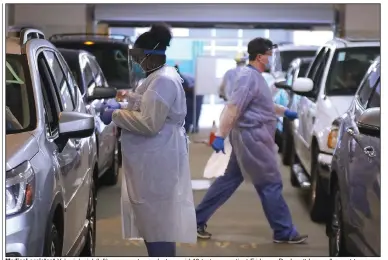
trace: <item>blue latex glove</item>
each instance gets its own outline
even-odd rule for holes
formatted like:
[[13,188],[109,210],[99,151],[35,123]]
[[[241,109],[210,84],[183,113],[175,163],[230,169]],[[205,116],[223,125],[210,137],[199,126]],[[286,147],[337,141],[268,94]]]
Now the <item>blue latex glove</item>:
[[117,109],[109,109],[109,108],[104,111],[104,112],[100,114],[100,118],[102,122],[106,125],[109,125],[112,121],[112,116],[113,112]]
[[297,119],[298,117],[298,116],[297,112],[289,110],[288,108],[284,113],[284,116],[291,120]]
[[212,145],[212,147],[216,152],[217,153],[221,151],[225,154],[224,147],[224,138],[222,137],[217,136],[213,142]]
[[120,103],[116,101],[110,101],[108,105],[108,103],[104,101],[101,106],[100,108],[100,112],[102,113],[107,109],[120,109],[121,107]]

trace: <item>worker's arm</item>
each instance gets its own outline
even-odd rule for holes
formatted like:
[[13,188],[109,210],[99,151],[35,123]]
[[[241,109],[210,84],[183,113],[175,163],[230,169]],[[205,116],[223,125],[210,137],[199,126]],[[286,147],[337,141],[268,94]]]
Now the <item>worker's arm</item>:
[[237,120],[240,116],[246,109],[253,98],[258,95],[258,89],[260,89],[256,87],[251,73],[247,73],[242,75],[238,78],[236,88],[234,88],[230,98],[221,115],[220,120],[220,126],[217,135],[224,138],[228,135],[235,125]]

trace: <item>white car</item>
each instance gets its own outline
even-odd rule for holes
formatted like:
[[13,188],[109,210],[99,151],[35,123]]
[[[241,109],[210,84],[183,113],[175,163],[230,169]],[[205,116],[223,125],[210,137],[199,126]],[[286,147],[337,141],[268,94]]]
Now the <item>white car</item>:
[[380,54],[380,42],[378,41],[333,39],[320,48],[309,69],[305,78],[297,78],[294,82],[292,88],[294,93],[301,96],[296,105],[299,118],[293,122],[293,142],[291,156],[291,181],[293,186],[299,186],[310,190],[310,215],[313,221],[325,221],[327,209],[327,195],[323,192],[322,185],[329,185],[328,179],[332,157],[335,146],[336,132],[331,132],[331,125],[334,120],[346,112],[352,100],[363,77],[371,64]]

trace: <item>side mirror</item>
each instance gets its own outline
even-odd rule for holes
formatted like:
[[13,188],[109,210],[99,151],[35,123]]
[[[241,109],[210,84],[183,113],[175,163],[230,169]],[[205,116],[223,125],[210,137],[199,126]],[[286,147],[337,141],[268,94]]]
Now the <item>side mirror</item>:
[[296,94],[301,96],[312,97],[314,96],[312,92],[314,84],[312,80],[308,78],[296,78],[292,86],[292,91]]
[[61,112],[59,116],[59,133],[60,137],[67,138],[85,138],[93,135],[95,128],[95,124],[94,117],[88,114],[76,112]]
[[278,81],[280,82],[276,82],[274,83],[275,87],[279,89],[290,90],[293,88],[287,84],[287,81]]
[[381,116],[381,112],[380,108],[369,108],[361,114],[357,121],[357,126],[360,133],[367,135],[378,137],[380,137],[380,125],[381,121],[380,116]]
[[88,101],[92,101],[98,99],[106,99],[115,98],[117,94],[117,90],[115,88],[109,87],[95,87],[92,92],[91,95],[88,95]]

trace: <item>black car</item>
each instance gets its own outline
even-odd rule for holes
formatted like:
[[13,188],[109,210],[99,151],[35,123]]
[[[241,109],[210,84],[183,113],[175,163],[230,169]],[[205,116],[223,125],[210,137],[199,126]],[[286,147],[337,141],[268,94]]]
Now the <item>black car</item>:
[[[119,89],[128,89],[132,87],[130,78],[128,58],[129,52],[129,48],[132,48],[132,43],[127,36],[108,35],[88,34],[57,34],[50,37],[50,41],[58,48],[80,50],[84,50],[94,55],[102,70],[110,86]],[[121,39],[117,38],[121,36]]]
[[381,257],[381,133],[381,87],[380,80],[381,76],[380,63],[379,57],[371,66],[360,85],[356,94],[347,112],[339,118],[333,122],[332,131],[335,135],[335,148],[330,168],[326,174],[329,178],[329,185],[323,186],[330,199],[329,216],[327,223],[327,233],[329,240],[329,255],[339,257],[349,256],[364,257]]
[[89,113],[94,115],[96,128],[96,136],[98,163],[98,172],[96,172],[95,181],[101,179],[103,184],[114,185],[118,182],[119,164],[119,145],[118,140],[119,138],[117,129],[114,124],[105,125],[100,118],[100,107],[103,101],[109,101],[102,99],[90,100],[89,96],[92,95],[96,88],[107,93],[115,93],[111,97],[116,95],[116,89],[109,87],[108,83],[101,69],[94,56],[86,51],[78,50],[63,49],[59,48],[59,50],[66,61],[75,78]]

